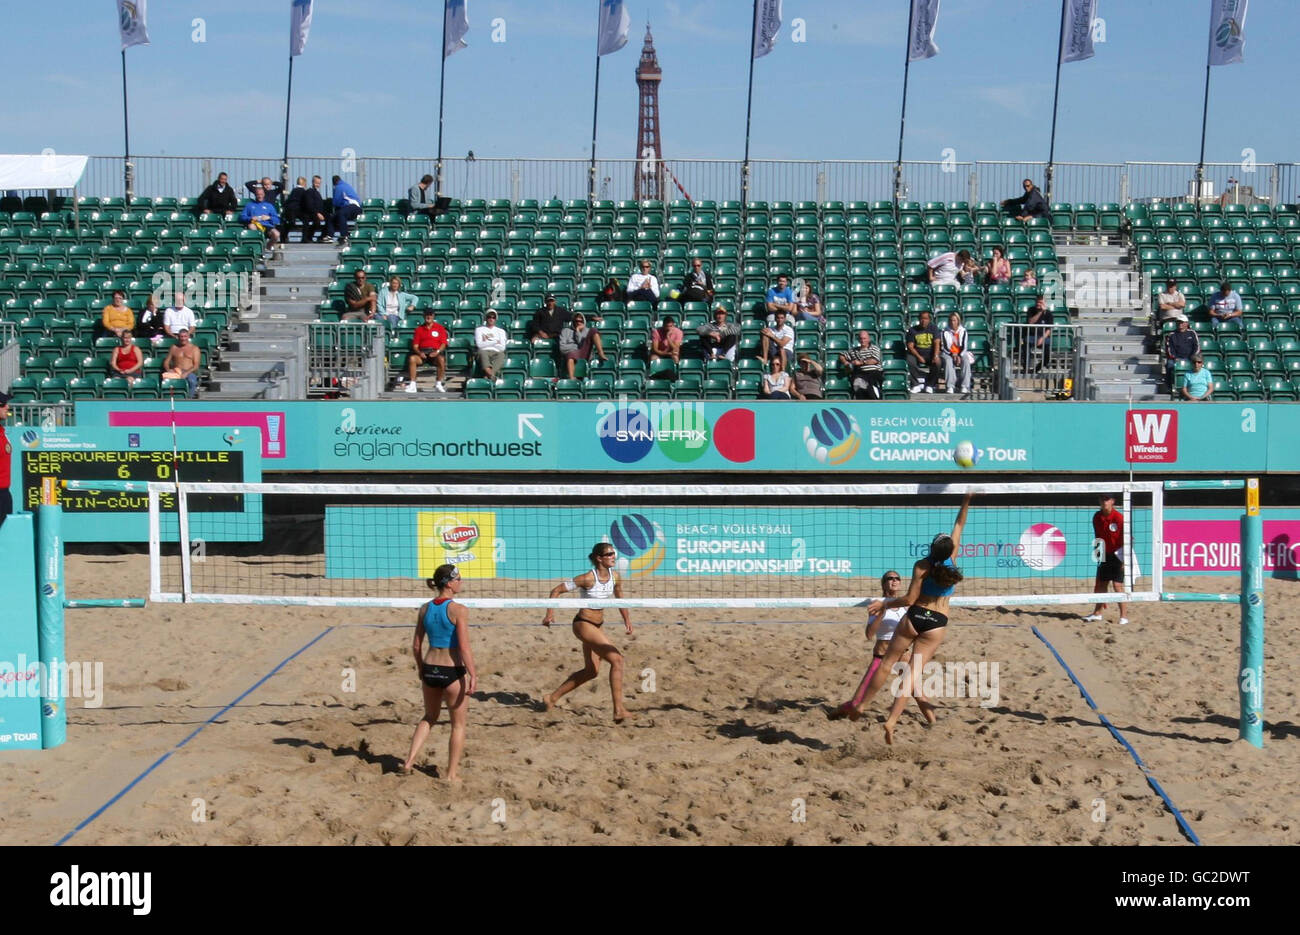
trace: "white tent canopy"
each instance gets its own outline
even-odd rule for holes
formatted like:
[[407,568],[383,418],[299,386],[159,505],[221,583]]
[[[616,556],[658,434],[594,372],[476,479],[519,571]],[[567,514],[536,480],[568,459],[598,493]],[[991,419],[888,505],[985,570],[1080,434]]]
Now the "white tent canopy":
[[48,153],[37,155],[0,155],[0,191],[19,190],[44,190],[73,189],[77,187],[86,168],[88,157],[84,156]]

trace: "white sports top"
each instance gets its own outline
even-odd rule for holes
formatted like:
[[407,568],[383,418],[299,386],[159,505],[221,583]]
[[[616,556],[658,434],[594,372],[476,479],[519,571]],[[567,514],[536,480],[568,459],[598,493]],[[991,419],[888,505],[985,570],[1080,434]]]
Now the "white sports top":
[[[598,570],[593,567],[591,572],[595,580],[593,587],[589,588],[578,588],[580,599],[605,599],[613,597],[616,580],[616,573],[611,568],[608,578],[602,582],[599,577]],[[602,609],[599,607],[593,607],[589,609]]]
[[[880,617],[880,621],[875,639],[881,641],[890,641],[903,617],[908,611],[909,607],[903,606],[886,609]],[[869,623],[876,618],[869,618]]]

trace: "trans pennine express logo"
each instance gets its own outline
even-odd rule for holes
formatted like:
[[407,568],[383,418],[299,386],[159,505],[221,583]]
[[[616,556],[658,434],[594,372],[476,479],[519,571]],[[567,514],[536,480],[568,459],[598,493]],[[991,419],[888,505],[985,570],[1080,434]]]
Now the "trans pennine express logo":
[[611,524],[609,532],[610,542],[618,553],[616,565],[617,570],[633,577],[639,577],[652,574],[661,565],[666,553],[662,530],[643,514],[625,514]]
[[855,418],[836,406],[821,410],[813,416],[809,424],[804,430],[804,441],[809,454],[819,462],[831,465],[838,465],[851,460],[860,448],[862,435],[861,430]]
[[1021,558],[1025,565],[1035,570],[1044,571],[1054,569],[1064,561],[1067,548],[1066,536],[1060,529],[1050,523],[1035,523],[1024,530],[1020,536]]

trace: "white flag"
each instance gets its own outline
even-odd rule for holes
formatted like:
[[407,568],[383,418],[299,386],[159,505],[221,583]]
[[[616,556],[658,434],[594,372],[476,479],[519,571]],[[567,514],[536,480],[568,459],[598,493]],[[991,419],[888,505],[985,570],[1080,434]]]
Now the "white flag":
[[305,49],[312,20],[312,12],[313,0],[292,0],[291,11],[290,56],[299,56]]
[[939,0],[912,0],[911,10],[912,30],[909,38],[908,61],[924,60],[937,55],[940,50],[933,40],[939,9]]
[[1086,60],[1094,56],[1093,35],[1093,25],[1096,18],[1098,0],[1064,0],[1064,25],[1059,59],[1060,63],[1066,63]]
[[630,24],[630,19],[625,7],[624,0],[601,0],[599,18],[597,56],[603,55],[617,51],[627,44]]
[[756,14],[754,20],[754,29],[752,51],[752,57],[756,59],[770,53],[774,48],[782,22],[783,0],[756,0]]
[[147,31],[147,0],[117,0],[117,7],[119,19],[119,27],[122,45],[122,50],[138,44],[151,44]]
[[470,29],[467,17],[467,0],[446,0],[445,5],[444,34],[444,46],[443,55],[444,59],[458,51],[467,47],[464,37]]
[[1208,64],[1212,66],[1238,63],[1243,61],[1244,43],[1244,29],[1248,6],[1248,0],[1212,0]]

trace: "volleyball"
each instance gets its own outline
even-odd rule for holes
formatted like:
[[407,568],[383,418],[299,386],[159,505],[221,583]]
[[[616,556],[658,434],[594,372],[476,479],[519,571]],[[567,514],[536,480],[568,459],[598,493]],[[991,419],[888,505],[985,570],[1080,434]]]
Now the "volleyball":
[[671,300],[676,301],[680,298],[680,291],[676,289],[670,290],[668,295]]
[[960,467],[966,469],[973,468],[978,460],[978,450],[971,441],[963,441],[958,443],[954,451],[953,458],[954,462]]

